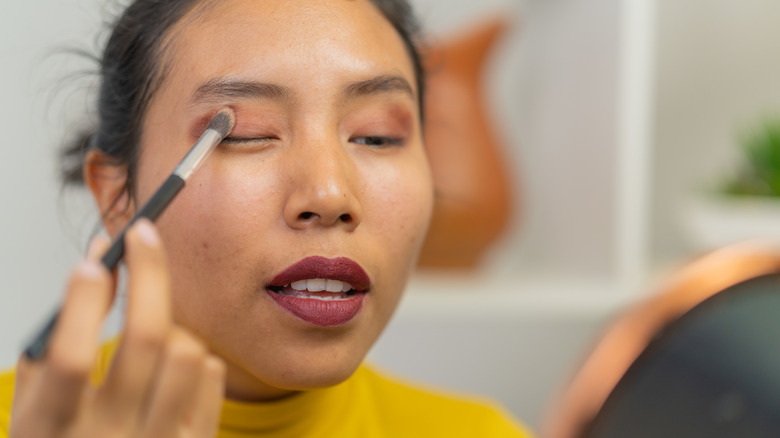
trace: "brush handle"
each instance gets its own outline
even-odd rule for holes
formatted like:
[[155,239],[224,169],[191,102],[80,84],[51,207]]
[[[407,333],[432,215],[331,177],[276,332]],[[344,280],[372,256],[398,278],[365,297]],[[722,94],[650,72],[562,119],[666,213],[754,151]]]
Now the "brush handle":
[[[185,184],[185,180],[176,174],[172,174],[133,218],[126,228],[118,235],[100,262],[109,270],[113,270],[123,257],[125,248],[124,239],[127,229],[137,220],[142,217],[154,221],[163,211]],[[51,316],[46,324],[26,347],[23,354],[30,360],[37,360],[43,357],[59,316],[59,309]]]
[[162,212],[176,195],[185,186],[185,181],[179,176],[172,173],[159,189],[154,194],[150,199],[134,217],[125,229],[118,235],[105,255],[102,257],[101,262],[107,269],[113,270],[124,255],[124,239],[126,231],[134,222],[140,218],[147,218],[154,222]]
[[24,355],[31,360],[38,360],[44,355],[48,345],[49,340],[54,330],[59,316],[59,311],[56,311],[50,318],[44,327],[39,332],[31,342],[29,342],[24,350]]

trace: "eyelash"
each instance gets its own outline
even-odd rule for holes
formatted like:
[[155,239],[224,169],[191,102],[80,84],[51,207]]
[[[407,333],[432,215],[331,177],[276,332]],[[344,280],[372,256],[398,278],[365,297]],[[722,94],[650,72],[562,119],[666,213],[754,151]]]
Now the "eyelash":
[[264,143],[271,141],[276,139],[272,137],[226,137],[221,141],[224,143],[237,145],[238,144]]
[[377,148],[383,148],[397,146],[403,146],[403,139],[390,137],[380,136],[362,136],[349,140],[355,143]]
[[[364,136],[362,137],[357,137],[350,140],[351,142],[375,148],[384,148],[404,145],[403,139],[383,136]],[[224,137],[223,143],[235,145],[259,143],[264,143],[277,139],[272,137]]]

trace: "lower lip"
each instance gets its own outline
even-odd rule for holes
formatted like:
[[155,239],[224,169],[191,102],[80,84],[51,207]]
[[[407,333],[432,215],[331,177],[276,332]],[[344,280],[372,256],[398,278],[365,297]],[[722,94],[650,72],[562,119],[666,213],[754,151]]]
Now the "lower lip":
[[358,293],[348,299],[327,301],[308,298],[301,298],[283,295],[268,290],[267,292],[279,306],[291,314],[304,321],[317,326],[329,327],[342,325],[353,319],[361,311],[365,293]]

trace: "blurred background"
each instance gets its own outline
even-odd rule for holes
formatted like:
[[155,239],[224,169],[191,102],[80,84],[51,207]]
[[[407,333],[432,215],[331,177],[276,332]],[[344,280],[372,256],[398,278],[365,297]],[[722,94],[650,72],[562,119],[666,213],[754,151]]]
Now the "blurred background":
[[[772,0],[655,0],[411,0],[425,24],[429,42],[435,46],[499,16],[510,23],[485,60],[482,91],[511,183],[512,215],[500,239],[488,249],[478,266],[470,269],[424,269],[416,275],[395,318],[369,357],[388,371],[441,386],[490,395],[534,428],[546,407],[567,382],[614,314],[647,294],[670,270],[713,247],[750,236],[771,239],[778,209],[770,196],[720,196],[746,161],[780,165],[780,158],[754,151],[779,138],[752,142],[780,113],[780,4]],[[0,17],[0,94],[6,158],[0,160],[0,279],[0,365],[12,365],[25,339],[59,301],[68,269],[77,259],[98,219],[85,192],[59,189],[56,150],[90,115],[89,94],[94,64],[64,50],[73,47],[97,54],[106,34],[104,22],[120,8],[103,0],[39,0],[8,3]],[[115,330],[121,319],[114,313],[106,330]]]

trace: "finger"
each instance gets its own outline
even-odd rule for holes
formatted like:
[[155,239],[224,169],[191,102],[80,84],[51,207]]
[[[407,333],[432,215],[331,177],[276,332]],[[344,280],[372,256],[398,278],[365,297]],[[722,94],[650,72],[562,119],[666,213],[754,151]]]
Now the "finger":
[[170,282],[165,254],[157,231],[148,219],[140,219],[127,233],[125,238],[126,248],[125,259],[128,275],[127,311],[121,341],[109,375],[99,394],[99,403],[113,421],[120,423],[128,421],[135,422],[140,418],[143,404],[149,392],[172,325],[171,314]]
[[39,407],[42,418],[51,418],[57,421],[67,421],[74,414],[84,390],[88,388],[89,376],[95,362],[103,320],[109,308],[111,299],[111,278],[109,272],[101,265],[94,261],[84,261],[79,264],[72,274],[66,297],[40,370],[40,381],[35,402]]
[[173,329],[168,343],[160,372],[157,377],[156,384],[152,394],[145,420],[144,436],[175,436],[180,429],[184,426],[183,422],[187,409],[192,403],[201,379],[207,356],[206,348],[198,341],[181,329]]
[[[88,260],[100,262],[102,257],[103,257],[110,247],[111,243],[108,239],[102,236],[95,236],[92,240],[87,251],[86,258]],[[115,269],[111,271],[112,276],[111,299],[112,305],[116,296],[118,279],[117,270]]]
[[40,385],[41,372],[45,363],[40,360],[30,360],[26,354],[22,354],[17,362],[15,376],[13,406],[17,407],[21,405],[32,396]]
[[211,437],[216,437],[224,395],[226,367],[223,361],[215,356],[209,355],[203,365],[203,369],[201,373],[201,383],[189,408],[185,415],[185,424],[189,424],[194,436]]
[[15,388],[18,390],[22,389],[37,375],[38,375],[43,365],[43,361],[32,361],[24,354],[22,354],[17,362],[15,377]]
[[101,257],[105,254],[110,246],[110,242],[106,238],[102,236],[96,236],[91,241],[87,251],[86,259],[92,261],[100,261]]

